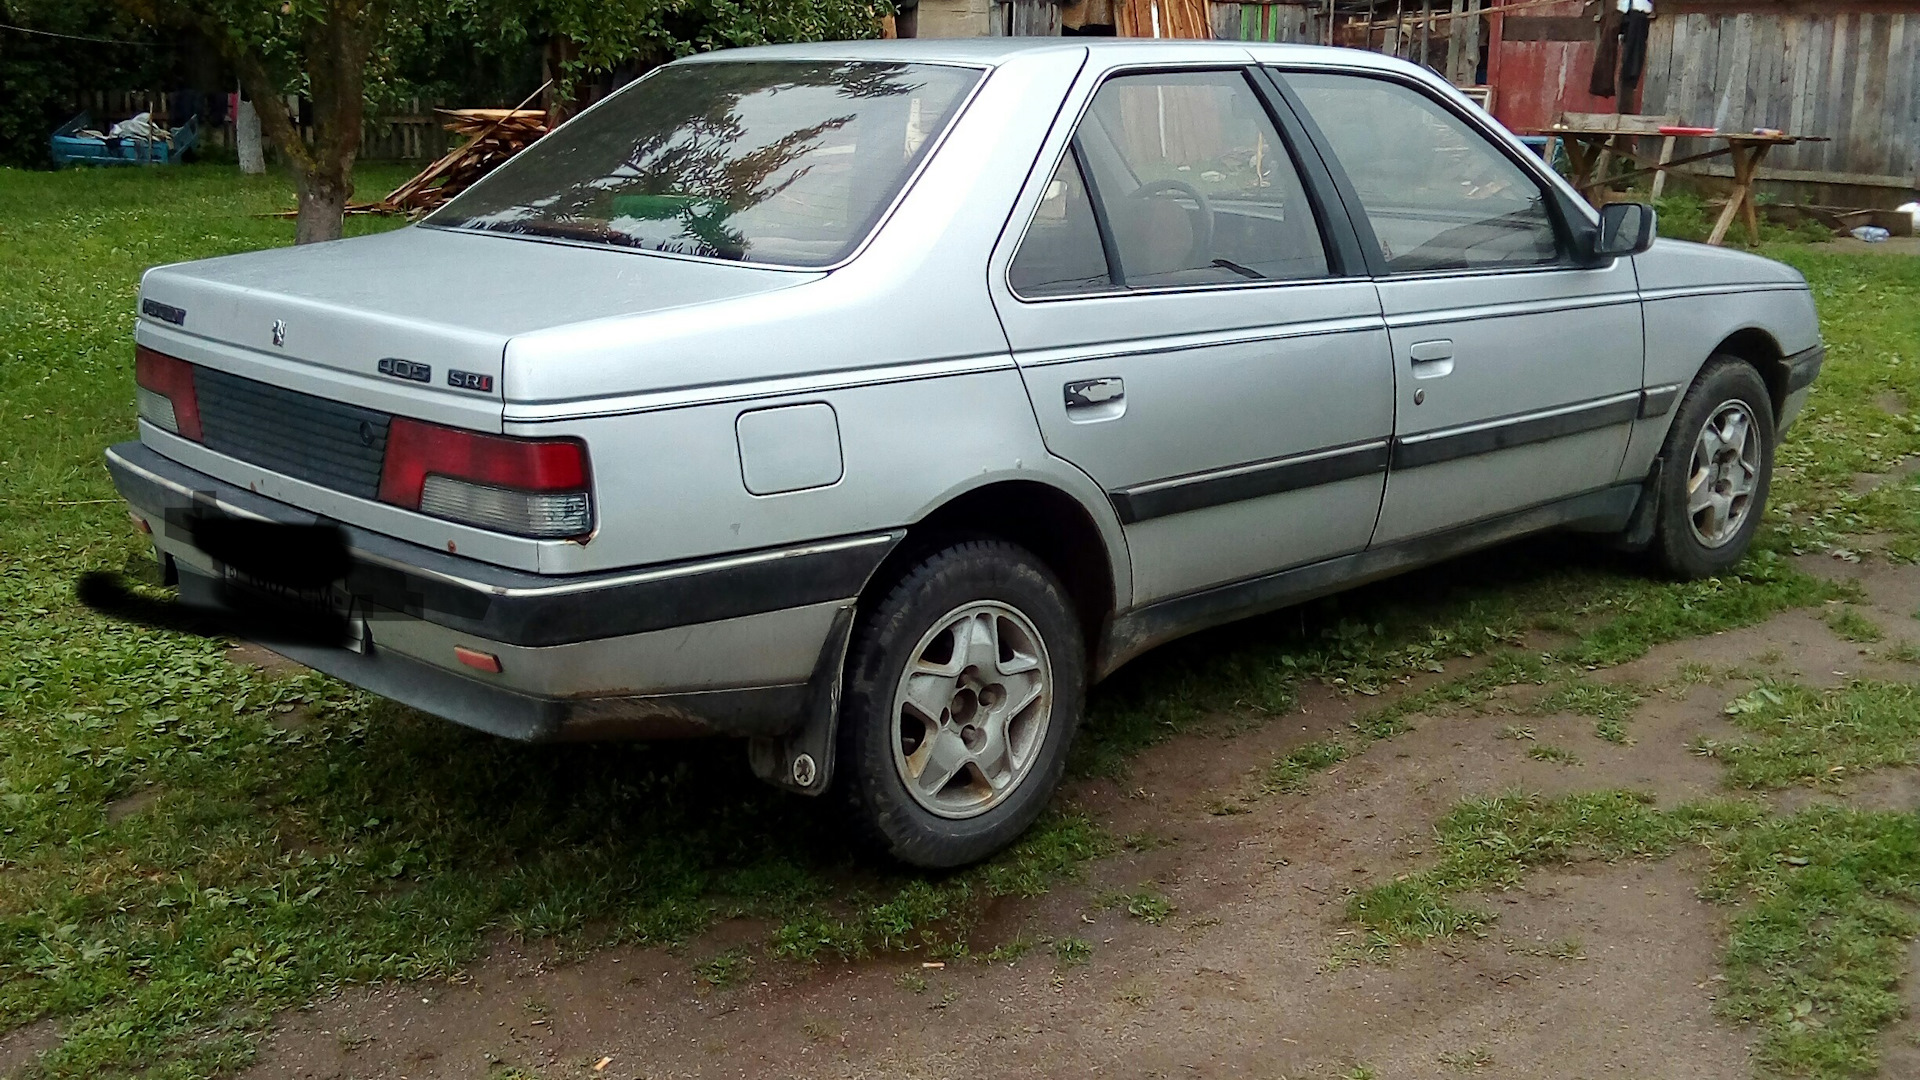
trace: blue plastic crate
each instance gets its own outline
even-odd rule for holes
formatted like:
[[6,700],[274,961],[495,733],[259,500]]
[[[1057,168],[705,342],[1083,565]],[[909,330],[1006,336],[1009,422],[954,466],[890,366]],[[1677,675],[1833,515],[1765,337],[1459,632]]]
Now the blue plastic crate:
[[91,115],[83,112],[66,123],[50,137],[51,156],[56,164],[127,165],[172,164],[197,145],[200,120],[195,116],[171,132],[171,141],[128,138],[108,138],[79,134],[92,126]]

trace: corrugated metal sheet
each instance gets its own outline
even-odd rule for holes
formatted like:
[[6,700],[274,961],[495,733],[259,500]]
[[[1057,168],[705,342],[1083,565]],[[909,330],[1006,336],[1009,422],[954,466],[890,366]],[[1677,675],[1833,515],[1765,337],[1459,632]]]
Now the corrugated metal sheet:
[[[1494,91],[1492,105],[1496,117],[1513,129],[1550,127],[1562,112],[1615,112],[1615,101],[1588,93],[1596,50],[1597,25],[1593,20],[1598,4],[1578,0],[1561,3],[1504,3],[1491,13],[1488,80]],[[1584,37],[1573,39],[1572,29],[1582,22],[1587,27]],[[1510,22],[1523,32],[1510,36],[1504,32]],[[1540,20],[1555,20],[1557,24],[1545,24]]]

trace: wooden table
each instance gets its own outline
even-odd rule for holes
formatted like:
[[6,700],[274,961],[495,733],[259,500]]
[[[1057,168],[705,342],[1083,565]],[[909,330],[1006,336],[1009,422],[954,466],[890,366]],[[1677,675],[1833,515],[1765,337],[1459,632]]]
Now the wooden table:
[[[1753,188],[1760,166],[1773,147],[1829,141],[1824,137],[1726,132],[1671,136],[1635,128],[1596,126],[1556,126],[1533,133],[1565,142],[1570,168],[1569,180],[1595,206],[1605,201],[1605,192],[1621,180],[1651,173],[1661,177],[1679,167],[1724,156],[1730,158],[1734,174],[1728,201],[1706,242],[1721,246],[1736,217],[1744,217],[1750,243],[1759,244],[1760,236]],[[1706,151],[1677,159],[1672,158],[1675,139],[1694,138],[1721,144]],[[1638,151],[1635,140],[1645,137],[1663,137],[1663,149],[1658,159],[1649,159]],[[1609,174],[1607,169],[1615,155],[1640,167],[1624,173]]]

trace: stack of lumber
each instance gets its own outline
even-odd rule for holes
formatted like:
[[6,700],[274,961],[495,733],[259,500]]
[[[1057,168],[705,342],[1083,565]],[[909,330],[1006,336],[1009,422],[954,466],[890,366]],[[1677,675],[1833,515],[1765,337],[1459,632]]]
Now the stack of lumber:
[[395,213],[419,216],[439,207],[548,132],[547,115],[543,110],[513,109],[439,109],[434,111],[445,119],[444,128],[463,138],[461,144],[379,201],[350,207],[352,212]]

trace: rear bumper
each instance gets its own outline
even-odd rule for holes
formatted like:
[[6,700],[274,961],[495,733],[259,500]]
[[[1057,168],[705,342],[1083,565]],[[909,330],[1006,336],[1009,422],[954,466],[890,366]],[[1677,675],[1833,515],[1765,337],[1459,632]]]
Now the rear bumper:
[[[472,727],[521,740],[648,738],[695,734],[777,736],[799,725],[821,677],[823,656],[840,654],[855,599],[900,534],[856,536],[792,548],[595,575],[548,577],[498,567],[340,525],[350,565],[339,593],[349,601],[362,650],[275,640],[260,641],[292,659],[389,698]],[[315,515],[198,473],[135,442],[110,448],[106,461],[119,492],[152,530],[157,550],[180,574],[182,603],[218,610],[226,569],[195,542],[194,529],[209,517],[302,525],[322,523]],[[499,658],[499,673],[483,673],[459,663],[456,646]]]

